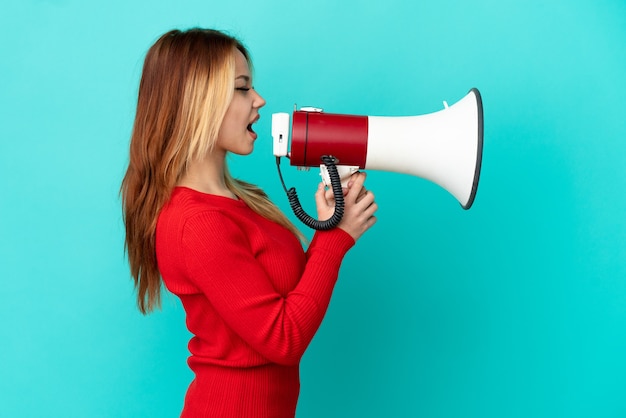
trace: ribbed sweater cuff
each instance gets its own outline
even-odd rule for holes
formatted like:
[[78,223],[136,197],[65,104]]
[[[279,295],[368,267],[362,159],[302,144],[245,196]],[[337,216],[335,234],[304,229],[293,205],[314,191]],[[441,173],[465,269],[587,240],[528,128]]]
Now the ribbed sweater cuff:
[[346,253],[355,245],[355,240],[346,232],[340,228],[336,228],[326,231],[316,231],[308,250],[322,250],[336,256],[341,260]]

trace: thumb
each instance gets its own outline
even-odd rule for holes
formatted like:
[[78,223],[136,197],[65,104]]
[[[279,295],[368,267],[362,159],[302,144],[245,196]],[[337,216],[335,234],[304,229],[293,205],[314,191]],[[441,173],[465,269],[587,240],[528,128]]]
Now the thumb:
[[328,203],[325,197],[325,187],[323,182],[319,182],[318,188],[315,194],[315,201],[318,208],[323,208],[328,206]]

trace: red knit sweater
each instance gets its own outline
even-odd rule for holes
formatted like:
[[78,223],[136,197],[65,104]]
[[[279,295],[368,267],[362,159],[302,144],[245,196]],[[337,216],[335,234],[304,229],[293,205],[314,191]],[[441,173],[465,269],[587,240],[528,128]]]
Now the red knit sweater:
[[190,355],[188,363],[196,375],[186,394],[182,417],[294,417],[299,391],[299,362],[325,315],[343,256],[354,244],[354,240],[340,228],[324,232],[316,232],[306,254],[295,236],[285,228],[258,215],[242,201],[203,193],[178,186],[159,215],[156,233],[156,247],[159,270],[168,289],[179,296],[186,312],[188,329],[194,335],[189,344]]

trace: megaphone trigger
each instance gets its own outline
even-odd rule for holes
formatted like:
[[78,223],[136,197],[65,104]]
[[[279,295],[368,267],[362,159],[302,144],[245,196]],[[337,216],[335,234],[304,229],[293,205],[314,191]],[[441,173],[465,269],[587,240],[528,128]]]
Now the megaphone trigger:
[[[342,187],[347,187],[351,176],[355,173],[359,171],[359,167],[355,166],[337,165],[336,168],[340,178]],[[324,164],[320,164],[320,175],[325,186],[327,187],[331,187],[331,179],[328,171],[328,167]]]

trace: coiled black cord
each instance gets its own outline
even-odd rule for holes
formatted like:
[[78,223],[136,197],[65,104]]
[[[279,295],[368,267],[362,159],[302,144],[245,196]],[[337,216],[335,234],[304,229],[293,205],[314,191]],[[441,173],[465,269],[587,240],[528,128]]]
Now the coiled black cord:
[[317,230],[329,230],[335,228],[342,219],[344,211],[344,199],[340,176],[339,175],[336,166],[337,161],[335,157],[326,155],[321,157],[322,161],[327,168],[331,182],[331,186],[335,201],[335,209],[333,214],[329,219],[322,221],[317,220],[307,214],[302,207],[299,201],[296,190],[293,187],[287,190],[280,170],[280,157],[276,157],[278,171],[281,182],[286,193],[291,207],[297,218],[310,228]]

